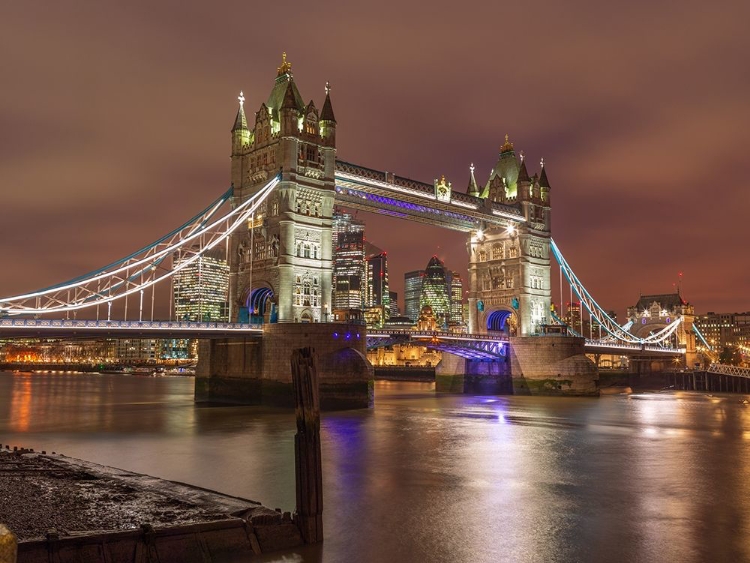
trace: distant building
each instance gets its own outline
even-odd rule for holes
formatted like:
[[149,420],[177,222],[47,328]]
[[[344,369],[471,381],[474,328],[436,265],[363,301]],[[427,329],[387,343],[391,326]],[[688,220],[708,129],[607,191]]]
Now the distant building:
[[695,316],[695,324],[711,347],[719,351],[725,347],[738,346],[746,356],[750,356],[750,312],[736,313],[721,313],[709,312],[704,315]]
[[376,255],[370,256],[367,260],[367,296],[366,305],[369,307],[383,307],[386,315],[390,316],[390,295],[388,277],[387,255],[384,251]]
[[398,302],[398,293],[393,291],[389,291],[390,307],[390,317],[396,317],[400,316],[400,310]]
[[465,322],[463,307],[463,283],[460,274],[454,271],[450,273],[450,323],[454,325],[463,325]]
[[405,273],[404,279],[404,316],[408,317],[415,323],[419,317],[421,307],[420,302],[422,290],[422,281],[424,277],[424,270],[418,270]]
[[333,296],[332,300],[334,309],[361,309],[365,304],[366,282],[365,245],[364,236],[364,223],[354,220],[351,214],[335,210],[332,221],[333,275]]
[[196,257],[199,247],[194,247],[189,250],[176,252],[173,256],[173,269],[177,270],[173,277],[173,300],[176,319],[192,321],[228,321],[228,300],[229,268],[223,247],[216,247]]
[[447,275],[445,265],[437,256],[433,256],[428,263],[422,282],[422,289],[420,299],[421,308],[428,304],[430,306],[435,319],[439,327],[447,326],[450,320],[451,309],[450,302],[449,286],[447,282]]
[[583,331],[581,309],[581,302],[567,302],[566,307],[566,314],[563,320],[571,329],[579,334],[583,335]]

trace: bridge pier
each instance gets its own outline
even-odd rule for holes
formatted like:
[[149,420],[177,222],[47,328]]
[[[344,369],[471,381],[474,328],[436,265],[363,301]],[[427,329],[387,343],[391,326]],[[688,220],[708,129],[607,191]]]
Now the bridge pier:
[[329,410],[357,408],[366,408],[373,405],[374,376],[372,367],[365,357],[366,337],[364,326],[332,323],[280,323],[264,325],[262,338],[254,337],[201,340],[199,344],[199,362],[196,370],[195,401],[200,402],[294,407],[291,362],[292,349],[314,347],[319,357],[318,367],[321,408]]
[[588,396],[599,396],[597,367],[585,354],[583,338],[554,335],[531,337],[510,337],[509,355],[504,360],[492,361],[468,360],[444,352],[442,360],[436,368],[436,392],[480,394],[555,395]]
[[436,393],[460,393],[484,395],[512,394],[513,390],[510,374],[509,365],[506,359],[490,360],[469,360],[443,351],[442,359],[435,368]]
[[599,396],[598,368],[585,354],[585,338],[549,334],[535,337],[510,337],[510,355],[514,394],[539,395]]

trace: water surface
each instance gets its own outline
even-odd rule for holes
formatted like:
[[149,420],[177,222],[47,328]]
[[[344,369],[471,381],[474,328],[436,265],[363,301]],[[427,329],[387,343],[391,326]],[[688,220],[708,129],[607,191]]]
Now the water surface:
[[[609,396],[598,399],[510,397],[436,396],[431,384],[378,382],[375,409],[323,414],[322,425],[325,542],[323,546],[267,559],[293,561],[369,562],[456,561],[569,562],[573,561],[658,562],[750,561],[750,408],[744,396],[679,393]],[[0,374],[0,442],[50,451],[213,489],[291,511],[294,506],[293,440],[295,429],[292,411],[255,407],[210,407],[193,405],[193,378],[76,374]]]

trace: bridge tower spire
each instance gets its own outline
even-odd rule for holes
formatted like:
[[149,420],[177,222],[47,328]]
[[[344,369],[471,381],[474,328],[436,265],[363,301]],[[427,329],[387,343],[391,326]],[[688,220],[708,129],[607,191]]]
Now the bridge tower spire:
[[256,114],[255,124],[246,149],[232,155],[233,204],[238,204],[253,196],[270,179],[280,173],[280,184],[248,226],[235,232],[230,242],[230,319],[235,320],[263,320],[267,322],[326,322],[331,312],[332,245],[331,229],[335,183],[335,136],[329,132],[336,125],[328,95],[321,118],[312,100],[305,106],[292,74],[292,66],[284,53],[269,97]]

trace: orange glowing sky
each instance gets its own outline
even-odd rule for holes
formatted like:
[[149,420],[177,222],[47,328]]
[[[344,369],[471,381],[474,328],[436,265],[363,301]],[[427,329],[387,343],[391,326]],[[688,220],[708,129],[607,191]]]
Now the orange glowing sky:
[[[115,4],[76,2],[5,2],[0,10],[0,265],[0,295],[7,296],[39,288],[90,271],[147,244],[184,221],[226,189],[229,181],[230,132],[240,89],[245,92],[247,109],[254,112],[270,91],[282,50],[287,52],[302,96],[322,107],[325,81],[331,81],[340,158],[428,182],[443,174],[462,192],[467,188],[469,163],[477,165],[477,180],[484,184],[507,132],[535,170],[544,156],[552,189],[553,234],[575,271],[602,306],[622,312],[643,293],[668,293],[683,271],[683,294],[700,312],[749,310],[750,252],[747,248],[750,201],[750,74],[748,70],[750,2],[600,2],[595,0],[461,3],[439,1],[279,3],[133,2]],[[452,268],[465,272],[467,257],[463,235],[362,213],[370,240],[388,252],[393,287],[403,300],[403,271],[422,268],[435,253]]]

